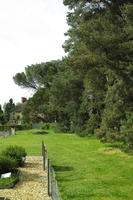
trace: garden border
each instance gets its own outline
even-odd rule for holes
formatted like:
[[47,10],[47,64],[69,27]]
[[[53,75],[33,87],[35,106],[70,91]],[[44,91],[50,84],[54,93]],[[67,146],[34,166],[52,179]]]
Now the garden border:
[[0,189],[9,189],[15,187],[16,184],[18,183],[20,174],[20,170],[18,169],[17,168],[16,176],[18,176],[17,180],[16,180],[11,184],[7,186],[0,186]]

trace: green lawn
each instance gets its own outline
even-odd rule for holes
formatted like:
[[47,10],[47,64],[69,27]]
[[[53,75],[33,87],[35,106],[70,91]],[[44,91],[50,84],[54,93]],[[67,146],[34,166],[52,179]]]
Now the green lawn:
[[43,140],[47,147],[52,164],[55,168],[59,187],[63,200],[133,200],[133,156],[129,156],[123,153],[116,149],[111,148],[109,144],[105,144],[101,143],[93,137],[89,138],[79,138],[78,136],[71,134],[58,134],[50,133],[47,135],[35,135],[31,133],[37,130],[29,130],[27,131],[20,131],[15,135],[4,139],[0,139],[0,150],[1,150],[10,144],[15,144],[20,145],[26,148],[28,155],[41,155],[41,141]]

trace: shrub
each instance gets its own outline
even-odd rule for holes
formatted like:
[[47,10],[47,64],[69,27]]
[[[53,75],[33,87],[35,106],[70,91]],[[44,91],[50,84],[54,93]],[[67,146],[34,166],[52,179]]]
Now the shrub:
[[10,146],[5,149],[2,153],[3,157],[4,156],[10,157],[16,160],[18,168],[19,167],[20,167],[24,165],[24,163],[23,156],[24,158],[27,154],[24,148],[16,145],[14,146]]
[[14,161],[14,159],[10,157],[0,156],[0,174],[1,174],[13,171],[17,166],[17,163],[15,159]]
[[44,123],[40,125],[40,128],[43,129],[47,130],[50,129],[50,123]]
[[102,142],[107,142],[107,140],[106,136],[107,130],[103,128],[98,128],[100,129],[96,129],[95,132],[96,137]]
[[128,150],[129,149],[133,149],[133,112],[129,112],[127,113],[126,114],[126,119],[121,121],[121,129],[120,127],[121,134],[123,138],[124,143]]

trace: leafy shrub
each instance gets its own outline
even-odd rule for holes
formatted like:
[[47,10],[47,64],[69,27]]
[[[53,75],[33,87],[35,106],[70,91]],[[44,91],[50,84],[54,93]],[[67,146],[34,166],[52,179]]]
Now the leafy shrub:
[[11,172],[13,170],[17,167],[17,163],[15,159],[14,161],[14,159],[10,157],[0,156],[0,174],[7,173],[7,172]]
[[16,160],[18,168],[19,167],[20,167],[24,165],[24,163],[23,156],[24,158],[27,154],[24,148],[16,145],[14,146],[10,146],[5,149],[2,153],[3,157],[4,156],[10,157]]
[[40,128],[43,129],[47,130],[50,129],[50,123],[44,123],[40,125]]
[[101,140],[99,141],[105,142],[107,140],[106,137],[106,133],[105,129],[101,128],[100,129],[96,129],[95,132],[96,137],[99,139]]

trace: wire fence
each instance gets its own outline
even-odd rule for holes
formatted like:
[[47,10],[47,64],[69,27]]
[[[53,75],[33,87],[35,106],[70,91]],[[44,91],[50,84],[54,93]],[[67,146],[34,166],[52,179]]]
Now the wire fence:
[[42,148],[43,164],[43,169],[46,170],[47,170],[48,178],[48,194],[52,199],[53,200],[61,200],[61,196],[59,191],[57,182],[55,173],[54,169],[51,164],[50,161],[49,156],[48,158],[48,153],[46,147],[46,146],[42,140]]

